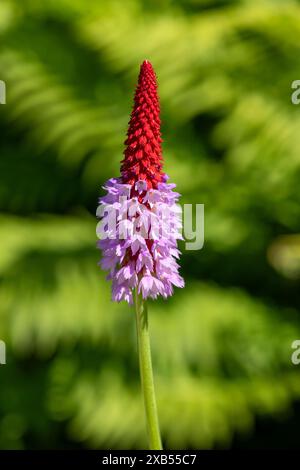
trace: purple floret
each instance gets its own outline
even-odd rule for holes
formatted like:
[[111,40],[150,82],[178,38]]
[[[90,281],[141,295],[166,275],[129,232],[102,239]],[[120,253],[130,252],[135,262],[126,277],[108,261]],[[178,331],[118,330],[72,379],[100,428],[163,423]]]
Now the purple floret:
[[173,294],[173,286],[184,287],[184,280],[178,273],[179,266],[176,260],[180,255],[177,245],[177,240],[182,239],[181,230],[181,210],[177,203],[180,194],[173,191],[176,185],[166,183],[168,177],[165,175],[165,182],[158,184],[157,189],[148,189],[144,181],[137,181],[134,186],[122,183],[120,178],[109,179],[103,188],[108,192],[99,200],[100,204],[97,212],[101,219],[96,230],[99,237],[98,246],[102,251],[101,267],[109,272],[107,278],[112,281],[112,299],[118,302],[125,299],[129,304],[133,302],[133,289],[137,288],[144,299],[162,297],[166,298]]

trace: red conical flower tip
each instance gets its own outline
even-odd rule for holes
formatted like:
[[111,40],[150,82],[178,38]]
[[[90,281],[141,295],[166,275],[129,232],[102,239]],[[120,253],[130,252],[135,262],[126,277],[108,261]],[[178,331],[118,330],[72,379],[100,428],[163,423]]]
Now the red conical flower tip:
[[157,86],[156,75],[150,62],[146,60],[141,65],[139,77],[134,99],[134,105],[125,142],[126,148],[124,152],[124,158],[121,165],[122,182],[132,184],[139,180],[146,180],[148,188],[156,188],[158,183],[163,180],[162,163],[162,156],[160,126],[160,110],[157,92]]

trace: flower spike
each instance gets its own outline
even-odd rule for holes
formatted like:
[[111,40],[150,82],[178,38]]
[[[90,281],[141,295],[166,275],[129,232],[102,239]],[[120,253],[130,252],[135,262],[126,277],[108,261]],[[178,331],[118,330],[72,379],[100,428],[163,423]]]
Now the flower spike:
[[[112,299],[118,302],[122,300],[133,303],[133,288],[144,298],[169,297],[173,292],[173,286],[184,287],[184,282],[178,271],[179,266],[176,260],[180,254],[176,241],[181,238],[181,213],[177,202],[179,194],[173,191],[175,185],[167,183],[168,177],[163,171],[160,125],[160,109],[157,91],[156,75],[150,62],[145,60],[141,66],[125,146],[124,157],[121,163],[121,176],[107,181],[104,187],[107,193],[100,200],[101,215],[108,214],[108,218],[103,217],[98,227],[102,239],[97,243],[103,254],[100,264],[103,269],[109,271],[108,279],[112,281]],[[117,223],[111,223],[114,216]]]

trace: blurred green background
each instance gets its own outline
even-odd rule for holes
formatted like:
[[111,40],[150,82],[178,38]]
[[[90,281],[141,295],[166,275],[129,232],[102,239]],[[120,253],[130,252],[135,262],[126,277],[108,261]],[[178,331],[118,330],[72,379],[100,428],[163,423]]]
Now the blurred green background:
[[127,305],[110,302],[110,287],[97,265],[100,254],[95,248],[96,206],[105,179],[119,175],[119,166],[140,63],[146,58],[152,62],[158,76],[162,111],[165,169],[182,194],[182,203],[205,203],[205,245],[202,251],[183,251],[182,270],[187,285],[169,300],[150,303],[154,367],[163,440],[166,448],[192,448],[288,447],[297,445],[300,414],[300,368],[291,363],[291,343],[300,337],[300,204],[299,180],[300,176],[300,108],[291,104],[291,82],[300,78],[300,1],[291,0],[188,0],[174,1],[0,0],[0,78],[7,84],[7,105],[0,105],[0,243],[0,337],[7,345],[7,364],[0,367],[0,448],[146,448],[145,429],[137,363],[134,312]]

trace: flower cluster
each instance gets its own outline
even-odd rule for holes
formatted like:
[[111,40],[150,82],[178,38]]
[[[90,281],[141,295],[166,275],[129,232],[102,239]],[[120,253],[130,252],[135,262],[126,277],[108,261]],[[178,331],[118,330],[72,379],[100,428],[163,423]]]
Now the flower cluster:
[[173,191],[175,184],[167,184],[168,176],[162,172],[162,161],[159,108],[156,79],[152,66],[145,60],[141,67],[134,105],[129,125],[128,136],[121,168],[121,177],[108,180],[104,187],[107,194],[99,199],[102,220],[98,226],[100,239],[98,245],[103,254],[100,264],[103,269],[109,271],[108,279],[112,280],[112,298],[116,301],[124,300],[131,303],[133,299],[132,290],[137,288],[144,298],[156,298],[159,294],[165,298],[173,294],[173,285],[183,288],[184,282],[178,271],[179,266],[176,260],[180,253],[177,247],[177,240],[181,238],[181,211],[177,203],[180,194]]

